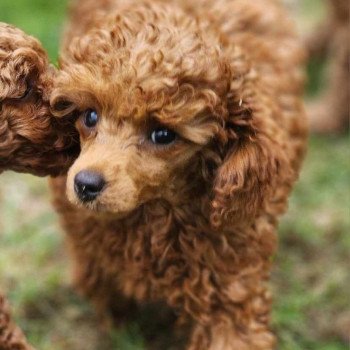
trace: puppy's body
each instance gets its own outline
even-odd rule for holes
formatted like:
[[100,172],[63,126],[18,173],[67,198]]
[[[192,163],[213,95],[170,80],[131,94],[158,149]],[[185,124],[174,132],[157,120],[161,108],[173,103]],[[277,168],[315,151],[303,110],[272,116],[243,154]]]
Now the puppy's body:
[[64,174],[71,164],[78,150],[78,144],[76,138],[76,132],[70,123],[54,118],[50,112],[49,99],[54,71],[49,65],[47,54],[37,40],[14,27],[0,22],[0,172],[7,170],[12,170],[20,172],[28,172],[38,175],[53,175]]
[[[81,137],[82,153],[70,170],[68,178],[61,178],[53,181],[56,208],[61,215],[75,264],[75,278],[77,286],[102,311],[112,311],[127,300],[146,301],[164,301],[177,312],[181,320],[193,324],[187,350],[273,349],[274,338],[269,329],[270,297],[265,285],[268,278],[271,258],[275,252],[277,218],[285,210],[288,194],[297,176],[304,151],[306,134],[302,102],[303,73],[300,69],[303,56],[290,24],[283,11],[275,1],[201,0],[190,5],[183,1],[84,1],[75,3],[63,50],[60,75],[57,79],[51,102],[53,106],[65,104],[66,110],[58,110],[56,115],[66,115],[74,110],[83,113],[77,123]],[[96,199],[87,201],[77,194],[77,175],[86,170],[99,174],[106,184]],[[164,146],[154,143],[153,134],[160,130],[174,131],[177,135],[173,142]],[[86,115],[99,117],[98,124],[87,123]],[[70,202],[62,195],[67,183]]]

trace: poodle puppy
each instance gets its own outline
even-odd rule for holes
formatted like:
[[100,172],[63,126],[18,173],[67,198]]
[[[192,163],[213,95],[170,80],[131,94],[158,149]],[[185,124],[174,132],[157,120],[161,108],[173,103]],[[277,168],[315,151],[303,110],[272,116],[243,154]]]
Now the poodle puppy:
[[27,342],[23,334],[19,328],[12,322],[11,318],[8,304],[3,295],[0,294],[0,350],[34,350]]
[[79,146],[75,130],[71,122],[54,118],[50,112],[49,99],[53,78],[55,71],[49,64],[47,55],[38,41],[32,37],[27,35],[20,30],[7,24],[0,23],[0,173],[5,170],[12,170],[20,172],[27,172],[39,175],[53,175],[64,174],[71,164],[74,157],[77,153]]
[[[79,290],[94,302],[99,312],[114,313],[133,301],[142,303],[163,301],[176,313],[179,323],[191,330],[186,350],[219,350],[273,349],[275,342],[269,323],[271,297],[266,285],[276,245],[276,230],[279,216],[285,211],[288,196],[298,175],[305,148],[307,131],[302,100],[304,80],[303,69],[304,53],[282,6],[275,0],[248,1],[244,0],[155,1],[147,0],[77,0],[72,7],[72,19],[68,29],[51,100],[53,113],[58,117],[75,115],[81,143],[81,153],[66,176],[52,180],[55,204],[67,233],[67,240],[75,266],[75,281]],[[61,195],[67,188],[67,198]]]
[[327,87],[320,97],[309,106],[308,113],[310,124],[310,128],[313,132],[320,133],[336,133],[347,132],[349,129],[349,115],[350,117],[349,104],[350,99],[349,90],[350,73],[349,70],[350,46],[349,15],[349,0],[329,0],[328,5],[327,18],[315,31],[307,40],[306,44],[311,58],[328,58],[330,62],[327,79]]

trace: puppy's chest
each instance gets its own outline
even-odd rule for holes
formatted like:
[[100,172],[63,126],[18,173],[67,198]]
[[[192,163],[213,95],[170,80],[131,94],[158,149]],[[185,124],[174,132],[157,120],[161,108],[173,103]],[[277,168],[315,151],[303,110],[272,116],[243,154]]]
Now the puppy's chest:
[[213,246],[219,246],[209,232],[195,224],[180,224],[165,216],[134,227],[111,226],[104,231],[102,243],[99,248],[98,263],[103,271],[108,274],[108,278],[115,279],[118,287],[123,289],[124,293],[141,299],[152,297],[156,298],[161,297],[170,288],[175,288],[191,277],[193,270],[199,270],[201,265],[209,266],[213,265]]

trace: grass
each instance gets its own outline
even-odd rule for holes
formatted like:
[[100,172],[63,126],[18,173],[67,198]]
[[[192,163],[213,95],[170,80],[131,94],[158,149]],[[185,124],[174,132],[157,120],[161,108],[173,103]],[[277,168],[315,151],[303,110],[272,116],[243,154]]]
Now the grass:
[[15,25],[27,33],[36,37],[41,41],[48,52],[53,63],[56,63],[58,54],[57,48],[63,25],[64,24],[62,20],[65,13],[67,1],[63,0],[1,0],[0,5],[0,21]]
[[350,259],[350,239],[349,235],[350,223],[349,209],[350,195],[349,181],[350,175],[349,159],[350,155],[348,138],[319,138],[313,137],[310,141],[308,154],[300,180],[290,200],[290,209],[282,221],[280,228],[280,248],[276,260],[273,281],[275,300],[273,323],[281,340],[281,349],[289,350],[308,349],[349,349],[346,345],[350,323],[350,313],[348,295],[350,284],[350,276],[348,272],[348,263]]
[[[311,137],[309,150],[299,182],[290,200],[290,208],[280,224],[280,248],[275,260],[272,282],[275,299],[272,324],[279,338],[279,350],[347,350],[350,325],[350,312],[348,296],[350,288],[349,262],[350,258],[350,217],[349,213],[350,193],[350,152],[348,137]],[[33,344],[40,350],[106,350],[110,349],[125,350],[143,350],[143,341],[136,325],[130,324],[125,329],[111,333],[104,331],[89,304],[79,298],[70,287],[69,272],[69,260],[66,254],[62,234],[51,206],[46,181],[27,175],[6,173],[0,177],[0,274],[1,288],[5,289],[13,306],[15,317]],[[39,38],[47,49],[53,62],[57,61],[57,48],[65,5],[62,0],[0,0],[0,21],[12,23]],[[321,62],[318,68],[316,64],[310,66],[311,90],[316,91],[319,81]],[[303,1],[305,13],[322,13],[319,0]]]

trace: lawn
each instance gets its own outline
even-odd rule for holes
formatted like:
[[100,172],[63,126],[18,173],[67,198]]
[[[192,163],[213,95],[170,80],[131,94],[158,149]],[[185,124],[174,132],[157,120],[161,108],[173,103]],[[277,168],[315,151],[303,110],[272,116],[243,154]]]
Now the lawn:
[[[279,350],[345,350],[349,348],[348,338],[350,333],[350,304],[349,300],[350,282],[350,217],[349,213],[350,197],[350,150],[348,137],[320,137],[312,136],[309,143],[309,150],[299,182],[290,201],[290,208],[280,224],[280,245],[272,278],[272,287],[275,298],[272,324],[279,338]],[[143,343],[137,324],[130,324],[124,329],[112,332],[104,331],[89,304],[79,298],[70,287],[69,264],[57,218],[50,206],[50,198],[46,180],[24,175],[6,173],[0,177],[0,274],[1,288],[5,290],[11,301],[16,319],[32,343],[40,350],[106,350],[110,349],[131,350],[143,350]],[[61,0],[0,0],[0,21],[10,22],[39,38],[47,49],[53,62],[57,61],[57,48],[63,21],[65,2]],[[303,2],[303,23],[323,12],[319,0],[308,0]],[[311,84],[313,92],[317,87]]]

